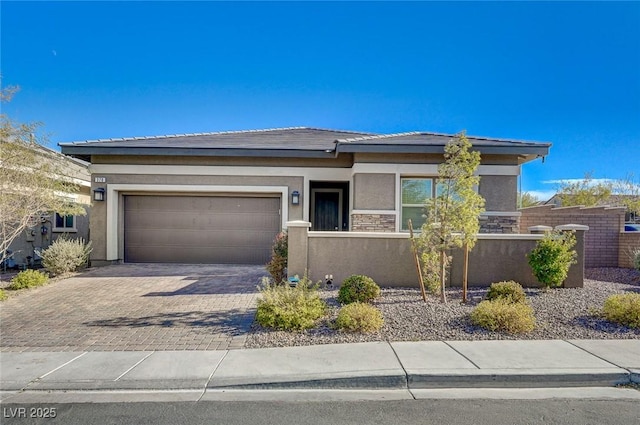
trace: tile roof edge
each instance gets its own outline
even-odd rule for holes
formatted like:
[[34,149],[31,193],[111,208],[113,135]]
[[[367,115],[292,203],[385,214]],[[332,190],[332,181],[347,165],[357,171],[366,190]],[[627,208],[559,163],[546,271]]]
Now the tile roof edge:
[[81,141],[65,142],[59,143],[59,145],[75,145],[99,142],[117,142],[164,138],[171,138],[195,136],[206,136],[213,135],[236,134],[266,132],[293,130],[299,130],[303,129],[321,131],[346,133],[359,134],[376,134],[374,133],[362,132],[346,130],[338,130],[304,126],[293,126],[289,127],[278,127],[261,129],[241,130],[236,130],[209,132],[174,134],[147,136],[141,136],[117,138],[113,138],[93,139]]
[[[434,132],[418,131],[414,131],[410,132],[404,132],[388,134],[382,134],[370,136],[365,136],[354,138],[336,140],[339,143],[347,143],[388,138],[415,135],[425,135],[449,137],[454,137],[458,134],[451,134]],[[481,136],[466,135],[467,139],[504,142],[528,144],[533,143],[541,143],[551,145],[551,142],[532,141],[518,140],[514,139],[500,138]]]

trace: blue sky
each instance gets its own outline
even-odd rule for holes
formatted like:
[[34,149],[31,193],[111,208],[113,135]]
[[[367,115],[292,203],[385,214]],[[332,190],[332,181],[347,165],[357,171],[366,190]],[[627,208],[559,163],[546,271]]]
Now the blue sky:
[[101,138],[298,126],[307,126],[377,132],[427,131],[455,133],[464,129],[471,135],[553,142],[553,147],[544,164],[539,160],[523,167],[522,189],[548,193],[555,188],[549,181],[578,178],[591,171],[596,178],[620,179],[632,171],[640,178],[640,2],[549,2],[428,2],[280,3],[258,2],[1,2],[1,62],[2,84],[22,87],[13,101],[2,105],[3,111],[18,121],[42,121],[52,143]]

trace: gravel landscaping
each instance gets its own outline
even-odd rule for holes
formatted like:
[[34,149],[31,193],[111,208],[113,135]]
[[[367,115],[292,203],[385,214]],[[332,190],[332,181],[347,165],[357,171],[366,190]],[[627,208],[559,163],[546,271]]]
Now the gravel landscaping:
[[522,335],[513,335],[486,331],[470,324],[469,314],[485,295],[487,289],[471,289],[468,294],[470,302],[461,305],[461,294],[459,289],[448,290],[448,304],[441,304],[438,297],[430,296],[427,303],[423,302],[418,289],[382,288],[382,295],[373,304],[381,310],[385,323],[380,332],[373,334],[354,334],[333,330],[330,326],[336,316],[339,304],[336,300],[338,290],[323,290],[322,295],[330,306],[331,312],[316,328],[303,332],[275,331],[263,328],[254,322],[245,344],[245,348],[277,347],[337,343],[377,341],[473,340],[504,339],[640,339],[640,329],[632,329],[612,324],[596,316],[608,296],[617,293],[640,292],[640,272],[630,269],[600,268],[586,270],[586,277],[583,288],[550,290],[526,289],[527,295],[535,313],[537,325],[533,332]]

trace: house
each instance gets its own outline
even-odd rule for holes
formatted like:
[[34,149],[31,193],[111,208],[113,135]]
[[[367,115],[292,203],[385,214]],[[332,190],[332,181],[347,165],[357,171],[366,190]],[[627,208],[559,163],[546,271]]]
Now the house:
[[59,237],[65,235],[74,238],[89,239],[89,215],[91,200],[91,188],[89,168],[89,163],[79,159],[62,155],[58,152],[41,145],[34,151],[34,158],[49,158],[54,157],[57,161],[61,161],[60,166],[65,169],[63,178],[72,180],[78,186],[78,191],[74,193],[57,193],[61,198],[82,205],[86,211],[86,215],[61,215],[55,212],[30,216],[27,228],[9,244],[7,251],[10,255],[3,267],[12,268],[23,268],[37,266],[40,259],[39,253],[47,248]]
[[[631,223],[640,223],[640,211],[636,211],[632,210],[627,206],[629,202],[638,198],[638,195],[612,194],[597,202],[595,206],[606,207],[626,207],[624,222]],[[562,200],[559,194],[556,193],[547,201],[542,204],[547,205],[552,205],[556,207],[562,207]],[[568,197],[572,195],[564,195]]]
[[[379,134],[302,127],[96,140],[60,144],[63,153],[91,163],[92,190],[98,201],[94,202],[91,221],[92,265],[115,262],[236,263],[263,264],[268,260],[273,239],[292,220],[310,221],[314,231],[363,232],[406,232],[407,219],[411,218],[416,226],[421,225],[424,199],[435,196],[437,167],[443,160],[444,146],[454,135],[422,132]],[[547,155],[551,144],[478,137],[467,137],[481,156],[479,193],[486,199],[486,211],[481,218],[483,232],[518,233],[517,182],[521,165]]]

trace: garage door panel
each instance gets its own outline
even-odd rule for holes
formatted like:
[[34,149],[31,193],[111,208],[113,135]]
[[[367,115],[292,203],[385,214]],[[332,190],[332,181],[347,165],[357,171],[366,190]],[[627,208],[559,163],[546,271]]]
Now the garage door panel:
[[273,240],[280,229],[280,198],[212,196],[208,197],[194,196],[136,196],[125,196],[125,261],[132,262],[219,263],[250,264],[263,264],[268,261]]

